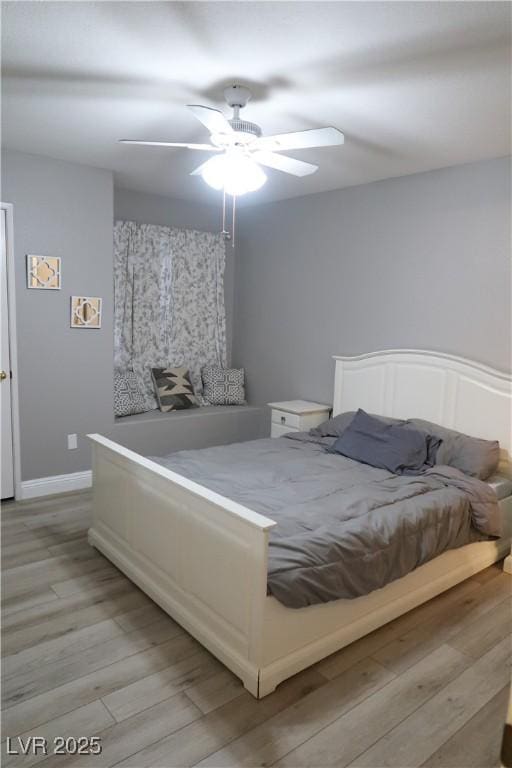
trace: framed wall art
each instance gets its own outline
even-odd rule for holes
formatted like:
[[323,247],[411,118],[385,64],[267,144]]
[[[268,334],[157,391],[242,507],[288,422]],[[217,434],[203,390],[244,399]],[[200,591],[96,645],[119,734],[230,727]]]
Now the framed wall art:
[[27,254],[27,288],[34,289],[59,290],[61,287],[61,261],[60,257],[56,257]]
[[88,328],[97,329],[101,328],[101,319],[102,299],[97,297],[75,296],[71,296],[71,328]]

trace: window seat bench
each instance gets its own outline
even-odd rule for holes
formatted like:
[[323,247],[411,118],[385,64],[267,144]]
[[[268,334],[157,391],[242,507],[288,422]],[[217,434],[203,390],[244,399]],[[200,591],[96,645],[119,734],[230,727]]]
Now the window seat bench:
[[115,418],[113,426],[104,435],[126,447],[143,455],[163,455],[180,450],[200,448],[267,437],[270,433],[269,418],[269,411],[266,406],[207,406],[165,413],[155,410],[135,415]]

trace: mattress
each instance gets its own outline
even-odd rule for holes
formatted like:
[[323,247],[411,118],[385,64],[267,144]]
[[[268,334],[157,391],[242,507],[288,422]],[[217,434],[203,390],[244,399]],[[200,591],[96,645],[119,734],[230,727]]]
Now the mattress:
[[343,598],[355,598],[382,587],[445,551],[500,532],[500,513],[495,492],[489,485],[449,467],[434,467],[419,476],[400,476],[326,451],[334,439],[313,437],[306,433],[294,433],[288,436],[203,449],[184,451],[153,459],[176,472],[275,521],[277,525],[270,531],[268,573],[269,592],[288,607],[297,608]]
[[498,474],[494,474],[486,481],[497,495],[498,500],[502,500],[512,495],[512,479]]

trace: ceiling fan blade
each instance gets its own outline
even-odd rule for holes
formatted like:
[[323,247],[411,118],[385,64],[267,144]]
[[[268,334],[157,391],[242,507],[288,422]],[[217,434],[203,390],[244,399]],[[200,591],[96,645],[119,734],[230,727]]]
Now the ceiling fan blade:
[[118,142],[120,143],[140,145],[150,146],[183,148],[206,151],[223,151],[218,148],[210,144],[179,143],[175,142],[168,142],[146,141],[137,140],[119,139]]
[[327,127],[323,128],[313,129],[270,136],[262,137],[257,140],[257,146],[262,149],[267,149],[271,151],[277,151],[339,145],[344,144],[344,136],[342,132],[333,127]]
[[251,153],[251,157],[257,162],[265,166],[287,173],[300,177],[310,175],[318,170],[318,166],[313,164],[309,163],[286,156],[281,155],[268,151],[263,150]]
[[210,159],[204,162],[193,170],[190,174],[191,175],[201,175],[205,168],[213,159],[214,158],[210,158]]
[[188,105],[188,107],[199,121],[203,123],[211,134],[229,134],[233,133],[233,129],[224,114],[219,110],[200,105]]

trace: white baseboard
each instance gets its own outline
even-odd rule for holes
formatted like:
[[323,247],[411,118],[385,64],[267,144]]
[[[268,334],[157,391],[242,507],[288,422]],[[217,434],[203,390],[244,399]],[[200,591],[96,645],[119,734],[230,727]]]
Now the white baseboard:
[[21,482],[21,492],[20,499],[24,500],[37,497],[62,493],[91,487],[92,483],[92,471],[88,470],[67,474],[39,478]]

